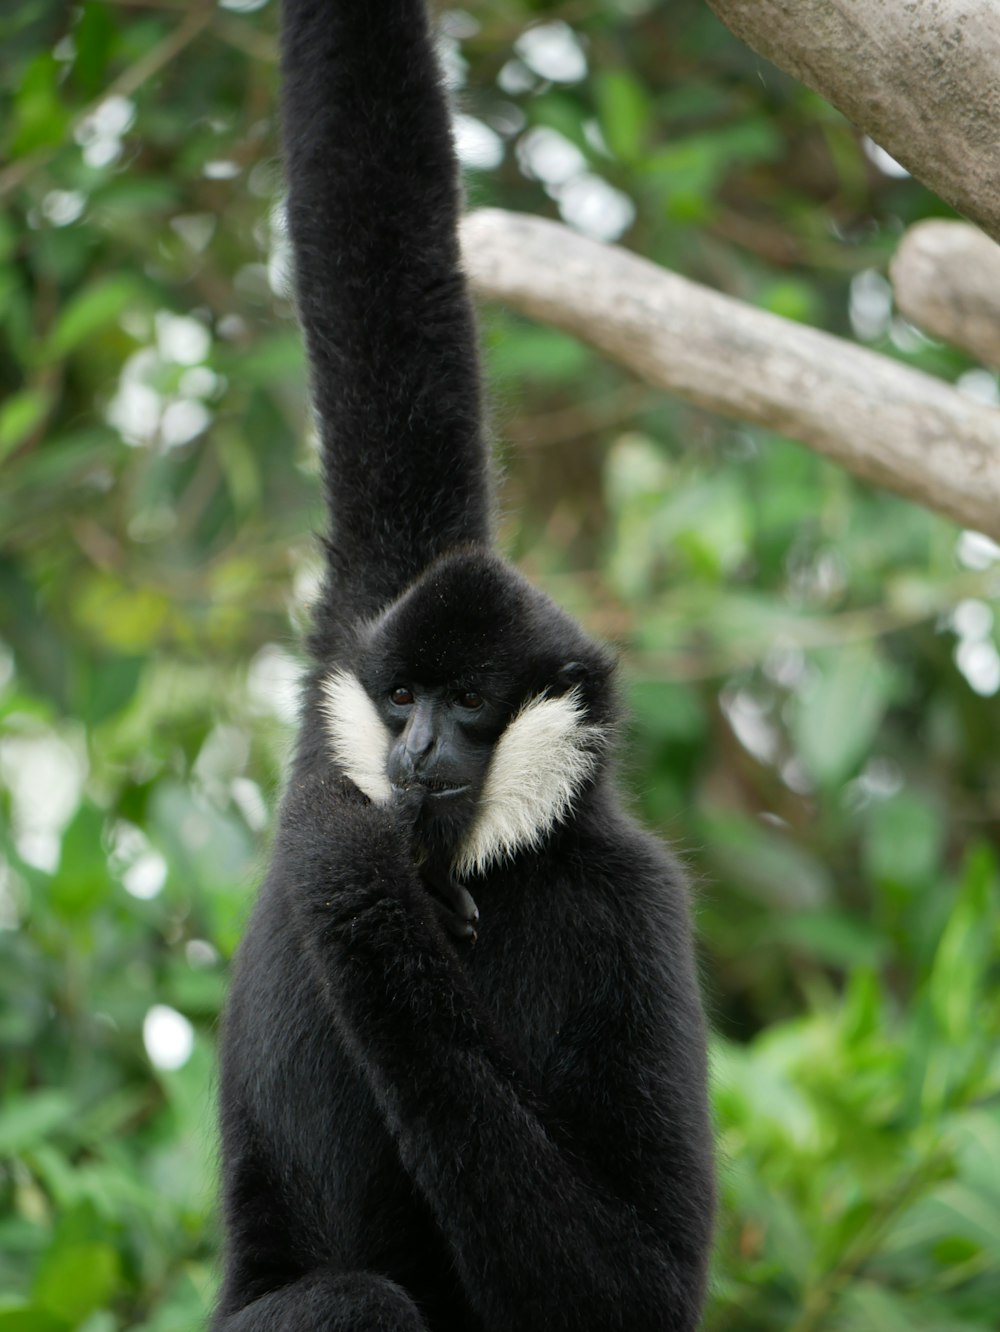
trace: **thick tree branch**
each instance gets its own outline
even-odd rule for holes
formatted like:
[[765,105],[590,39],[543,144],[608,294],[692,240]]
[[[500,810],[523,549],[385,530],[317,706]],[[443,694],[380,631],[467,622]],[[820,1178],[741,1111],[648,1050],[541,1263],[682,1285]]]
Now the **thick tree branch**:
[[1000,51],[1000,10],[996,0],[863,0],[708,0],[719,17],[754,49],[825,97],[926,184],[996,239],[1000,239]]
[[463,225],[465,266],[479,295],[504,301],[522,312],[586,340],[649,383],[723,415],[765,426],[804,442],[859,475],[1000,539],[1000,412],[975,403],[938,380],[835,337],[758,310],[664,270],[620,248],[593,242],[554,222],[490,209],[471,214]]
[[978,229],[965,223],[934,219],[916,224],[905,233],[890,268],[897,304],[907,317],[932,335],[964,349],[985,364],[1000,368],[1000,247]]

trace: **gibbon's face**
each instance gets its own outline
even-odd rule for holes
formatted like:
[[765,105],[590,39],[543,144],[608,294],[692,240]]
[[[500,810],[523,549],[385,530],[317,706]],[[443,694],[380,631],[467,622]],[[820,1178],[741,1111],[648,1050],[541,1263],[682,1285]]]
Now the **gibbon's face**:
[[338,666],[323,683],[327,730],[333,755],[349,778],[376,803],[390,802],[400,793],[420,801],[417,834],[429,848],[445,849],[458,873],[474,873],[539,842],[545,833],[568,814],[582,785],[594,774],[605,748],[607,687],[611,659],[570,620],[494,556],[453,557],[435,566],[366,633],[355,672]]
[[421,792],[428,815],[477,804],[492,752],[508,718],[496,699],[487,699],[476,687],[464,688],[455,680],[439,686],[414,680],[393,685],[386,698],[375,701],[392,735],[386,766],[389,781],[395,790]]

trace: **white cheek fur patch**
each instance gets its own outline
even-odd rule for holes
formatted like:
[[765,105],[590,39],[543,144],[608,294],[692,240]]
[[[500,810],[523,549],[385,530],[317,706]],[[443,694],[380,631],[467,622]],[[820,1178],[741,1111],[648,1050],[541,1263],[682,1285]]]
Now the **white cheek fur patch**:
[[387,773],[387,764],[391,741],[391,733],[358,678],[347,669],[335,669],[322,683],[324,720],[333,755],[351,781],[375,803],[384,803],[391,798],[391,787]]
[[576,692],[556,698],[540,696],[529,701],[511,721],[497,743],[486,778],[475,823],[454,864],[459,875],[485,871],[494,863],[511,857],[515,852],[538,845],[551,828],[568,814],[583,782],[592,774],[603,746],[603,729],[586,723],[583,704]]

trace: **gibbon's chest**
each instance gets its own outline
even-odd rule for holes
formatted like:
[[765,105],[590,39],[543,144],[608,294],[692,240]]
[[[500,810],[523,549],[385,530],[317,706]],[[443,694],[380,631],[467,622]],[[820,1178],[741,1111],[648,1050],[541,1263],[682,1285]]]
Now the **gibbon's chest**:
[[481,914],[478,943],[472,948],[459,948],[459,955],[478,997],[534,1082],[540,1082],[566,1022],[586,999],[589,967],[585,925],[573,913],[571,897],[562,885],[550,883],[489,884],[476,898]]

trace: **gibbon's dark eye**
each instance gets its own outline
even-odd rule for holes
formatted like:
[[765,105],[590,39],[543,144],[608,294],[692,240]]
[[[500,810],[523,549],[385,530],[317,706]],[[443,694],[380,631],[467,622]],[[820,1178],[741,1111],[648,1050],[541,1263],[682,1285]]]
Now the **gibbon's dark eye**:
[[484,702],[483,698],[478,692],[469,690],[459,694],[456,699],[460,707],[469,710],[476,710],[482,707]]
[[408,706],[413,704],[414,700],[414,696],[411,690],[405,686],[397,686],[392,691],[390,695],[391,701],[398,706]]

